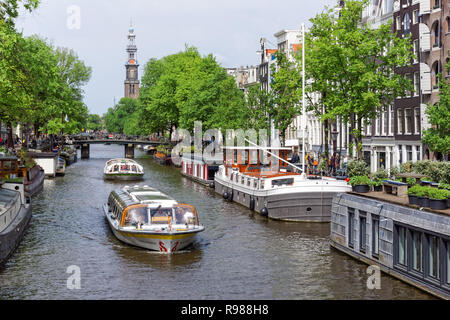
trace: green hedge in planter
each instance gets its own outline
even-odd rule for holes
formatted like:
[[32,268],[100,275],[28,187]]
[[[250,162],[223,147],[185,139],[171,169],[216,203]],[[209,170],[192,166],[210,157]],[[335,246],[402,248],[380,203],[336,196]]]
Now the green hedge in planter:
[[417,195],[420,191],[420,190],[424,188],[424,187],[421,186],[416,184],[417,185],[414,185],[408,189],[408,192],[407,190],[408,195],[412,195],[417,196]]
[[450,192],[446,190],[427,187],[429,190],[426,191],[428,196],[430,199],[439,200],[445,200],[450,196]]
[[354,176],[349,179],[349,183],[351,186],[360,185],[367,185],[371,186],[373,183],[368,176]]

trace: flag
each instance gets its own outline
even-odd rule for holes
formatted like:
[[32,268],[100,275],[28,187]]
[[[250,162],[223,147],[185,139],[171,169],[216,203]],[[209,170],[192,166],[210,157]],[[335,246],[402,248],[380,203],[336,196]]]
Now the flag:
[[69,119],[66,113],[65,121],[68,122],[69,122]]

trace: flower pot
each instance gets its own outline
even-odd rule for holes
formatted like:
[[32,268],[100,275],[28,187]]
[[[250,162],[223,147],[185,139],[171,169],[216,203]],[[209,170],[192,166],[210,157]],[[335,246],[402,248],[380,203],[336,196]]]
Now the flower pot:
[[354,192],[361,193],[366,193],[370,192],[370,186],[368,185],[355,185],[351,187]]
[[430,198],[429,203],[431,209],[440,210],[445,210],[447,207],[447,199],[442,199],[436,200],[438,199],[431,199]]
[[414,204],[414,205],[418,204],[418,197],[415,195],[408,195],[409,203],[410,204]]
[[382,191],[382,185],[378,186],[373,186],[374,191],[378,192],[381,191]]
[[417,204],[421,207],[429,207],[429,198],[425,197],[418,197],[418,202]]
[[430,208],[436,210],[443,210],[447,209],[447,199],[430,199]]
[[447,200],[447,208],[450,208],[450,196]]

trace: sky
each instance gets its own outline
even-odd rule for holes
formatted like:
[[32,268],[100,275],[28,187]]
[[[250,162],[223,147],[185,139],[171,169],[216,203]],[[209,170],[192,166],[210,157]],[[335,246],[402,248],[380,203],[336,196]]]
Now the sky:
[[16,21],[16,29],[26,36],[36,34],[46,39],[56,47],[66,47],[74,50],[80,59],[93,69],[90,81],[84,88],[85,96],[84,100],[91,113],[103,114],[124,96],[125,65],[127,58],[126,51],[128,30],[131,22],[135,29],[138,61],[140,65],[138,77],[142,77],[145,63],[152,58],[159,58],[182,51],[186,44],[197,47],[202,55],[213,54],[220,65],[226,68],[255,65],[260,61],[256,51],[260,48],[259,40],[263,37],[267,39],[270,48],[276,48],[275,32],[285,29],[299,29],[302,22],[308,27],[310,18],[323,11],[326,6],[333,6],[338,2],[334,0],[179,0],[41,0],[40,7],[31,13],[23,12]]

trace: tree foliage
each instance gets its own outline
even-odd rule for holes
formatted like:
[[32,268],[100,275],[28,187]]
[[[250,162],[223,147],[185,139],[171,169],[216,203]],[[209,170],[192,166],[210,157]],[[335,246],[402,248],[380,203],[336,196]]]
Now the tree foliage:
[[[442,154],[450,154],[450,85],[440,73],[439,78],[439,102],[432,106],[428,105],[425,111],[428,116],[428,120],[432,127],[423,132],[423,143],[427,144],[431,151],[436,151]],[[447,61],[446,68],[447,72],[450,68],[450,63]]]
[[234,80],[215,60],[212,54],[202,57],[196,48],[186,46],[184,51],[170,55],[158,60],[153,58],[146,64],[139,100],[139,125],[147,133],[170,131],[179,127],[193,131],[195,121],[202,121],[204,129],[215,128],[220,128],[224,129],[242,127],[245,123],[245,102],[243,93],[236,86]]
[[379,115],[381,111],[392,105],[395,98],[403,95],[412,89],[411,81],[394,72],[398,68],[410,64],[412,60],[412,44],[410,36],[402,37],[391,31],[391,21],[376,28],[361,22],[362,10],[368,4],[368,0],[362,1],[350,0],[346,2],[338,17],[332,9],[327,10],[311,19],[312,26],[306,38],[306,69],[308,78],[314,80],[308,87],[309,96],[319,93],[318,101],[309,97],[310,106],[323,121],[335,121],[338,116],[343,122],[349,123],[354,142],[357,147],[358,159],[362,159],[362,140],[361,129],[363,125]]

